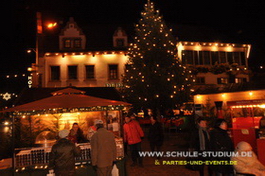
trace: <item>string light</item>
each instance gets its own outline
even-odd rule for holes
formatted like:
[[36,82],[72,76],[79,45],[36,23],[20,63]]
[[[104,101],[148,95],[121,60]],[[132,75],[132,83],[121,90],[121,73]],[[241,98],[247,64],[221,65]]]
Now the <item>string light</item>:
[[4,77],[8,79],[11,78],[16,78],[27,77],[25,76],[29,74],[22,73],[24,74],[9,74],[2,77]]
[[57,108],[49,109],[37,110],[27,111],[13,112],[13,115],[18,116],[33,115],[42,116],[40,115],[52,114],[65,113],[70,112],[68,113],[79,112],[83,112],[98,111],[115,110],[124,110],[126,107],[123,105],[110,105],[108,106],[96,106],[92,107],[76,108]]
[[[148,78],[154,76],[163,81],[172,81],[172,84],[178,85],[182,81],[187,81],[183,84],[188,84],[188,80],[182,79],[176,79],[179,75],[183,75],[187,77],[182,65],[177,65],[179,64],[176,47],[175,41],[170,32],[173,30],[167,28],[163,21],[159,21],[163,18],[157,15],[159,11],[154,9],[153,3],[149,2],[145,6],[145,11],[141,13],[143,18],[139,20],[139,24],[136,25],[136,33],[138,34],[138,38],[135,38],[135,44],[129,47],[130,51],[130,61],[131,67],[127,73],[132,73],[130,74],[125,74],[125,77],[131,79],[128,79],[128,85],[134,85],[130,87],[125,88],[129,88],[128,92],[137,92],[137,96],[134,97],[137,99],[142,100],[141,103],[145,103],[153,100],[146,97],[149,93],[145,91],[155,91],[149,88],[150,84],[149,80],[143,79],[146,78],[142,75],[148,75]],[[164,57],[166,58],[173,59],[173,63],[169,66],[162,61],[156,60],[158,61],[152,60],[147,51],[153,51],[151,50],[157,51],[158,50],[164,52]],[[174,87],[174,91],[171,91],[171,94],[162,97],[167,97],[173,99],[179,89],[175,86],[171,85]],[[163,69],[169,69],[173,68],[177,70],[178,73],[169,71],[167,76],[165,78]],[[159,94],[155,94],[149,97],[158,98],[161,96]],[[132,78],[132,75],[137,75],[136,78]],[[151,23],[155,23],[155,25],[150,25]],[[148,66],[148,70],[144,68]],[[141,86],[137,88],[137,84]],[[155,30],[160,33],[157,34]],[[181,88],[184,90],[185,86]],[[161,62],[164,64],[162,66]],[[128,95],[133,97],[133,95]],[[142,89],[140,92],[140,88]],[[139,90],[136,89],[139,88]]]

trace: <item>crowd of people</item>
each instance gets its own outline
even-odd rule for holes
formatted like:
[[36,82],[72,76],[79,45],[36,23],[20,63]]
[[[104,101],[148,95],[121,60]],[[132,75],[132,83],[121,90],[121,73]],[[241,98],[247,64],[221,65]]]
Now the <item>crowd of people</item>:
[[[228,124],[226,120],[222,119],[217,119],[213,127],[209,129],[208,122],[203,118],[200,117],[196,119],[196,127],[191,132],[189,143],[189,150],[201,152],[206,151],[210,151],[233,152],[231,151],[242,152],[250,151],[254,154],[249,157],[241,155],[230,157],[226,156],[218,157],[204,157],[200,156],[195,160],[208,161],[206,160],[223,161],[235,161],[237,165],[213,165],[211,166],[199,165],[195,168],[201,176],[205,176],[205,167],[207,167],[207,175],[212,176],[231,176],[235,174],[253,176],[265,176],[265,168],[258,160],[250,145],[243,141],[238,144],[235,149],[231,138],[228,133]],[[75,172],[74,166],[75,162],[74,158],[80,155],[80,149],[76,144],[90,141],[91,147],[91,158],[92,164],[98,176],[110,176],[112,171],[113,166],[116,162],[116,146],[114,133],[104,128],[103,120],[95,120],[94,125],[90,127],[89,135],[85,136],[77,123],[74,123],[71,130],[63,130],[58,133],[60,138],[52,148],[50,159],[49,167],[54,170],[56,176],[73,176]],[[141,143],[145,136],[143,131],[139,123],[135,118],[135,116],[126,116],[124,120],[123,129],[123,134],[125,154],[127,154],[127,146],[130,151],[131,161],[132,159],[131,167],[135,166],[144,167],[143,162],[143,158],[138,154],[141,150]],[[161,124],[157,119],[155,115],[150,117],[151,122],[147,136],[150,146],[150,151],[161,151],[164,139],[163,129]]]
[[[115,133],[111,132],[105,128],[102,120],[97,119],[92,126],[90,123],[90,127],[87,135],[84,135],[78,124],[79,123],[74,123],[71,130],[64,129],[59,132],[59,136],[60,138],[57,142],[52,148],[50,156],[49,168],[54,170],[55,176],[71,176],[75,175],[75,157],[80,156],[80,149],[77,144],[79,143],[90,142],[91,146],[91,157],[92,165],[96,172],[98,176],[110,176],[113,166],[116,162],[116,152]],[[144,137],[144,133],[138,121],[136,120],[134,115],[130,116],[126,116],[124,120],[125,122],[123,125],[123,133],[124,145],[125,153],[127,153],[127,147],[130,149],[132,162],[131,166],[137,166],[143,167],[143,158],[138,155],[141,150],[141,143]],[[160,151],[163,143],[163,131],[161,123],[157,121],[156,117],[151,117],[151,124],[150,129],[148,135],[148,139],[150,142],[150,147],[151,151]],[[114,124],[113,128],[117,128]]]
[[54,171],[55,176],[75,176],[75,157],[81,156],[81,151],[79,146],[76,144],[80,143],[84,143],[89,141],[91,146],[91,158],[92,164],[98,176],[111,176],[112,167],[116,160],[116,146],[115,137],[113,133],[109,131],[105,128],[102,120],[96,119],[94,123],[91,127],[88,134],[86,138],[79,126],[78,123],[74,123],[71,130],[66,129],[59,131],[59,135],[60,139],[53,146],[50,154],[49,169],[55,170]]
[[[227,161],[227,163],[232,163],[229,161],[235,161],[233,165],[226,165],[224,164],[208,166],[207,175],[212,176],[231,176],[235,175],[244,176],[265,176],[265,168],[258,160],[249,143],[243,141],[237,144],[236,148],[235,148],[232,140],[228,133],[228,124],[226,120],[222,119],[218,119],[216,120],[213,128],[208,128],[207,121],[203,118],[199,117],[196,121],[196,127],[191,133],[191,139],[189,145],[189,149],[193,151],[203,152],[204,151],[232,152],[239,152],[239,155],[237,157],[236,155],[231,157],[227,156],[213,157],[205,157],[199,156],[196,160],[202,160]],[[205,174],[204,169],[205,165],[201,165],[196,168],[199,172],[200,176],[204,176]],[[252,152],[250,156],[240,155],[240,152],[248,152]]]

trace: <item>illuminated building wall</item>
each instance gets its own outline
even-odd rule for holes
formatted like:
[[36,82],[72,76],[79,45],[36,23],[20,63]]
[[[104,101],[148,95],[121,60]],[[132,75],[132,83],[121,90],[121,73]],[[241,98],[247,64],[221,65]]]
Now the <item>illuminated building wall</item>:
[[[251,45],[247,44],[222,43],[212,42],[192,42],[182,41],[178,43],[178,57],[182,60],[183,64],[187,66],[191,66],[198,69],[199,72],[196,76],[196,82],[198,85],[211,84],[218,84],[237,83],[248,82],[249,80],[248,60],[250,52]],[[221,67],[225,67],[228,71],[221,73],[217,73]],[[229,74],[235,76],[232,78],[229,77]]]
[[229,101],[249,100],[251,100],[264,99],[265,95],[265,90],[252,90],[250,91],[231,92],[216,93],[214,94],[199,94],[194,96],[194,104],[204,104],[211,103],[212,106],[216,106],[214,104],[215,101],[222,101],[224,106],[226,106],[226,103]]
[[[264,115],[265,101],[264,96],[265,98],[265,90],[251,90],[247,91],[228,92],[209,94],[198,94],[193,97],[193,99],[195,106],[195,114],[199,116],[203,116],[209,109],[213,110],[217,117],[218,115],[217,111],[221,112],[221,116],[227,118],[233,117],[233,128],[237,126],[238,127],[243,124],[250,124],[246,126],[248,126],[254,123],[253,118],[248,121],[247,117],[255,117],[255,123],[252,127],[258,128],[259,121],[262,115]],[[246,117],[244,118],[234,119],[236,117]],[[208,106],[208,110],[207,109]]]
[[[124,66],[128,59],[127,53],[128,39],[126,32],[122,28],[118,27],[113,33],[112,40],[112,49],[106,49],[94,50],[86,49],[85,43],[89,42],[81,29],[71,17],[65,28],[61,30],[59,37],[59,49],[55,52],[47,52],[39,60],[38,72],[37,74],[39,78],[34,80],[38,80],[40,83],[33,83],[33,87],[39,84],[42,87],[65,87],[70,85],[78,87],[121,87],[122,75],[124,71]],[[222,43],[210,42],[197,42],[179,41],[176,47],[178,48],[178,56],[184,65],[198,71],[195,75],[195,82],[198,87],[206,85],[215,85],[222,86],[222,84],[248,82],[249,80],[248,60],[250,52],[251,45],[247,44]],[[227,72],[213,73],[218,72],[219,67],[226,67]]]
[[109,51],[103,52],[99,52],[71,53],[46,53],[45,58],[43,78],[44,82],[44,87],[65,87],[70,85],[78,87],[121,87],[121,74],[123,73],[125,62],[127,61],[127,57],[123,51]]

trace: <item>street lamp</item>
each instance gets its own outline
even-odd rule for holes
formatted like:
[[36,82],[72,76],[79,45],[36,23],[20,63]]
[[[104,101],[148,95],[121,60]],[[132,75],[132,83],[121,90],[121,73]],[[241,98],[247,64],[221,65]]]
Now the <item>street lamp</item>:
[[27,53],[32,53],[32,51],[36,53],[36,49],[34,48],[28,48]]
[[41,57],[45,56],[44,55],[43,46],[43,39],[44,35],[43,30],[43,25],[45,28],[46,29],[52,29],[57,26],[57,23],[55,22],[49,22],[44,25],[46,26],[44,26],[42,21],[42,17],[40,12],[37,12],[36,15],[37,22],[36,39],[36,47],[34,48],[29,48],[27,51],[28,53],[35,52],[35,62],[36,63],[32,64],[32,68],[27,71],[31,71],[33,76],[32,75],[33,86],[37,87],[41,85],[41,75],[38,73],[42,63],[40,63]]
[[54,23],[49,23],[47,24],[47,28],[50,29],[54,28],[57,24],[56,22],[52,22]]

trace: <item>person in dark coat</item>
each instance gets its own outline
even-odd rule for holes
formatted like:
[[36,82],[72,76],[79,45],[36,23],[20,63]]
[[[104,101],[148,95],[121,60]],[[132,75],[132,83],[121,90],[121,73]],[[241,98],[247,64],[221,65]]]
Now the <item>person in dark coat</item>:
[[[196,151],[200,152],[207,151],[210,149],[210,136],[208,132],[207,125],[207,120],[201,117],[199,117],[196,121],[196,128],[191,131],[191,134],[189,144],[189,150],[192,151]],[[204,176],[204,165],[197,165],[195,169],[199,171],[200,176]],[[204,161],[208,159],[208,158],[199,156],[199,157],[194,160],[198,160]],[[208,175],[212,175],[212,173],[209,167],[208,168]]]
[[161,147],[163,143],[164,137],[162,126],[160,122],[158,122],[156,117],[154,116],[152,116],[150,120],[151,120],[151,125],[149,129],[148,139],[150,143],[150,145],[151,151],[155,151],[156,148],[156,151],[160,151]]
[[80,148],[75,146],[71,141],[67,139],[68,136],[70,131],[65,129],[60,131],[59,134],[60,139],[57,142],[57,143],[52,146],[52,149],[50,155],[49,165],[49,169],[53,169],[55,173],[56,176],[74,176],[75,174],[75,157],[80,156],[81,152],[80,153]]
[[[210,145],[212,150],[215,151],[231,152],[234,151],[234,146],[232,141],[228,133],[227,134],[228,125],[225,119],[217,119],[215,123],[214,129],[210,131]],[[216,176],[228,176],[233,175],[233,167],[229,165],[214,165],[216,166],[212,166],[212,170],[215,172]],[[214,160],[227,161],[230,161],[230,157],[216,157],[212,159]]]

